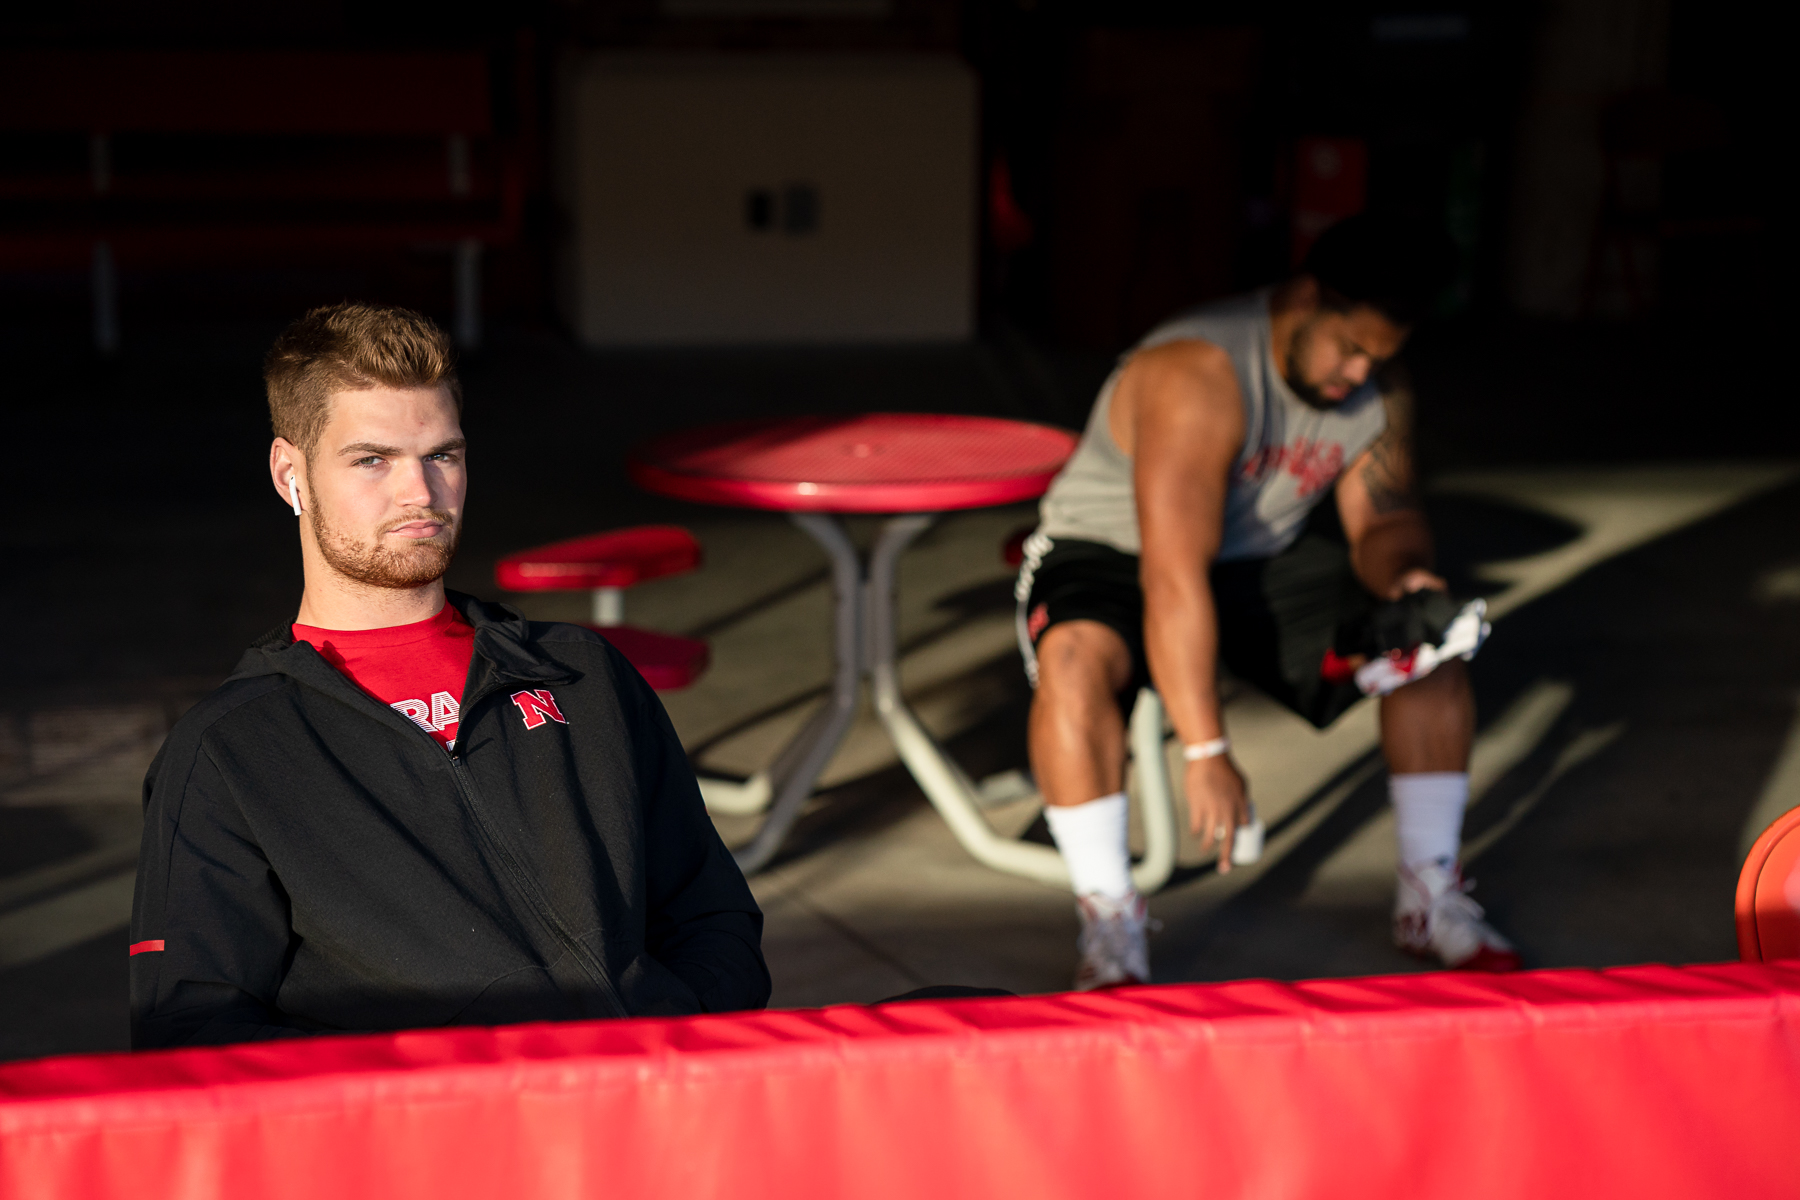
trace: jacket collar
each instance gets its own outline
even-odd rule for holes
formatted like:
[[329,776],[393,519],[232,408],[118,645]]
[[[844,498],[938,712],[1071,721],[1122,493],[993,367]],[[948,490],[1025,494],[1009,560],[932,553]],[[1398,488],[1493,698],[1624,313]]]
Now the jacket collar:
[[484,601],[463,593],[447,591],[447,601],[458,609],[475,629],[475,654],[463,704],[467,707],[506,684],[516,682],[541,685],[570,682],[579,677],[579,673],[544,656],[531,638],[529,623],[518,611],[504,604]]
[[[447,599],[475,629],[474,653],[461,707],[465,712],[486,696],[513,682],[539,686],[571,682],[580,674],[540,653],[525,618],[512,607],[447,589]],[[325,661],[309,643],[294,639],[290,622],[285,622],[261,636],[247,649],[228,681],[279,674],[381,715],[382,719],[408,727],[408,718],[374,701]]]

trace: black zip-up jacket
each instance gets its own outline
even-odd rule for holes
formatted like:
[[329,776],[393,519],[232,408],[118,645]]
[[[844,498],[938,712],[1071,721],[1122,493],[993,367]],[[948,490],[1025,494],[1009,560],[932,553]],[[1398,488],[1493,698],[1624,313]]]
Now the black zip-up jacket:
[[761,1008],[771,987],[760,949],[762,917],[744,879],[707,818],[686,758],[658,699],[632,667],[598,635],[574,625],[529,623],[509,608],[450,593],[477,633],[452,755],[406,716],[367,695],[284,626],[252,645],[229,680],[176,723],[145,782],[146,818],[132,922],[131,990],[133,1047],[212,1044],[307,1033]]

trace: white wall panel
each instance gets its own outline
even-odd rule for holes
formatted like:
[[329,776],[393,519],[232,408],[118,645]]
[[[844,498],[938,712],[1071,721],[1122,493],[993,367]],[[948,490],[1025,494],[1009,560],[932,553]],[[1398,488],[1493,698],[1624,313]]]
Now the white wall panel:
[[[955,59],[919,56],[729,56],[595,55],[570,63],[564,77],[559,174],[571,235],[563,265],[564,313],[585,342],[601,345],[958,340],[972,335],[976,242],[976,88],[972,73]],[[795,187],[816,196],[816,225],[809,232],[784,230],[782,196]],[[748,219],[749,196],[759,190],[776,199],[770,228],[756,230]]]

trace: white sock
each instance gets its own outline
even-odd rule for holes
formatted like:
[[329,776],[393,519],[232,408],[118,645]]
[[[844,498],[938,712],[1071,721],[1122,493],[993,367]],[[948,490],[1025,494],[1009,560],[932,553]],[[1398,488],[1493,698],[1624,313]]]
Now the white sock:
[[1128,810],[1125,792],[1115,793],[1075,806],[1046,806],[1045,817],[1054,840],[1068,868],[1074,892],[1078,895],[1098,895],[1117,901],[1133,895],[1128,844]]
[[1454,864],[1459,856],[1462,821],[1468,795],[1468,776],[1466,772],[1433,772],[1389,776],[1390,796],[1395,812],[1400,861],[1405,866],[1415,868],[1431,861],[1446,860]]

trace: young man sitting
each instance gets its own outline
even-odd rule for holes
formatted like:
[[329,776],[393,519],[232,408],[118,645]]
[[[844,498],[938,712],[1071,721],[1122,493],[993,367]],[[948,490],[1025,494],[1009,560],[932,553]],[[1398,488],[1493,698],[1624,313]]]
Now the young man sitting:
[[1144,903],[1132,888],[1126,839],[1124,709],[1142,686],[1155,686],[1185,747],[1189,816],[1204,848],[1217,845],[1221,872],[1229,869],[1236,832],[1250,820],[1244,779],[1228,752],[1215,677],[1221,661],[1321,729],[1367,692],[1381,692],[1381,741],[1397,818],[1400,867],[1393,927],[1401,946],[1454,967],[1510,970],[1519,960],[1466,894],[1457,863],[1475,707],[1460,651],[1472,652],[1484,630],[1478,612],[1463,613],[1454,654],[1427,674],[1434,656],[1387,644],[1396,625],[1432,630],[1412,642],[1450,650],[1453,643],[1433,614],[1455,613],[1432,569],[1432,537],[1416,501],[1410,448],[1410,392],[1396,366],[1386,365],[1443,281],[1436,245],[1404,225],[1356,217],[1325,232],[1301,273],[1282,287],[1185,313],[1151,332],[1104,384],[1078,450],[1043,499],[1041,526],[1028,542],[1017,592],[1022,652],[1036,689],[1028,726],[1032,764],[1078,898],[1081,958],[1077,987],[1090,988],[1149,979]]
[[310,1033],[760,1008],[771,987],[760,949],[761,912],[706,815],[682,748],[653,691],[602,638],[578,626],[529,622],[508,608],[444,590],[464,515],[467,451],[448,339],[432,323],[407,310],[343,304],[310,312],[279,336],[264,370],[275,435],[269,458],[273,488],[298,516],[305,585],[297,616],[251,646],[231,678],[178,722],[150,771],[130,950],[133,1045],[140,1048],[231,1042]]

